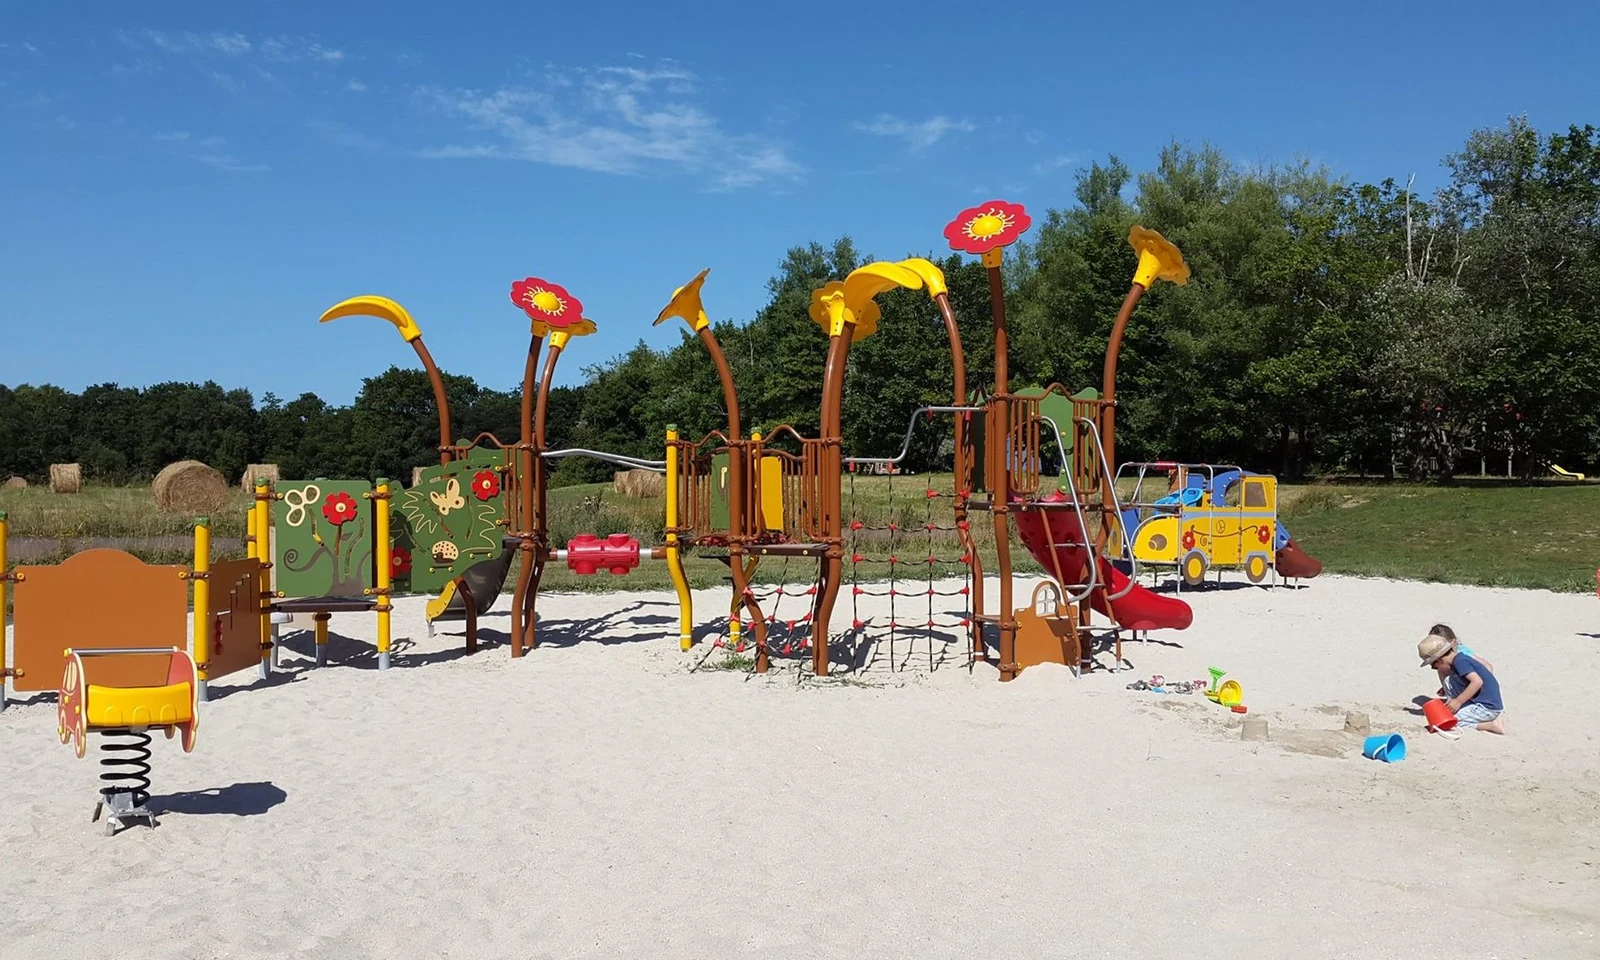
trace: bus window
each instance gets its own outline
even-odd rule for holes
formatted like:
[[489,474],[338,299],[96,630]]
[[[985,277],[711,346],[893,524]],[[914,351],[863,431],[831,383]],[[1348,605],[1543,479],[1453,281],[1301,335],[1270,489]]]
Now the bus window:
[[1247,481],[1244,485],[1244,506],[1248,508],[1265,508],[1269,505],[1264,483],[1257,481]]

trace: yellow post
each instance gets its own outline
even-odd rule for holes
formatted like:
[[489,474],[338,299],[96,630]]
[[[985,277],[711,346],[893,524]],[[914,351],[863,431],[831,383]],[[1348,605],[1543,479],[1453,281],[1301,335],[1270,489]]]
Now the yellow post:
[[257,479],[255,487],[254,522],[256,557],[259,561],[259,640],[261,647],[261,659],[259,674],[264,680],[270,676],[272,643],[270,618],[272,594],[272,579],[271,506],[272,496],[267,479]]
[[190,578],[193,584],[193,656],[197,677],[197,699],[203,703],[208,699],[209,662],[213,637],[210,607],[209,578],[211,555],[209,521],[207,517],[198,517],[194,527],[194,562]]
[[377,557],[376,584],[378,629],[377,646],[380,670],[390,668],[391,623],[392,606],[390,602],[392,571],[390,553],[390,485],[387,479],[379,478],[375,489]]
[[0,710],[4,710],[6,699],[6,682],[10,675],[6,654],[6,645],[4,641],[4,629],[8,588],[7,569],[7,535],[8,531],[7,514],[0,510]]
[[247,552],[247,558],[252,559],[257,558],[256,533],[256,523],[257,513],[253,504],[247,511],[246,521],[247,527],[247,534],[245,543]]
[[677,527],[679,522],[678,501],[681,482],[679,456],[679,451],[675,443],[679,435],[675,424],[668,424],[666,434],[666,558],[669,571],[680,606],[680,648],[685,651],[691,649],[693,620],[692,599],[683,567]]

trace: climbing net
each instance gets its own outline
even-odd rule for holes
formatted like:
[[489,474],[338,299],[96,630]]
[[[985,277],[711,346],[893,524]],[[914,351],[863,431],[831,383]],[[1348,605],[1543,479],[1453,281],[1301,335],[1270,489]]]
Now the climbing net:
[[[877,461],[850,459],[848,463],[848,498],[847,547],[851,609],[850,640],[867,655],[863,667],[871,666],[886,645],[890,671],[901,671],[911,664],[919,638],[925,641],[928,671],[946,661],[953,642],[962,653],[964,661],[970,663],[970,645],[963,640],[972,627],[970,611],[970,557],[964,550],[955,555],[940,555],[940,535],[958,532],[955,522],[941,523],[935,520],[935,503],[956,496],[927,485],[919,493],[896,496],[894,463],[886,473],[886,522],[874,525],[864,521],[856,485],[859,464]],[[863,598],[886,598],[888,615],[862,613]],[[965,581],[958,587],[939,587],[957,567]],[[862,579],[862,567],[886,568],[887,577]],[[957,610],[950,610],[947,598],[962,597]]]

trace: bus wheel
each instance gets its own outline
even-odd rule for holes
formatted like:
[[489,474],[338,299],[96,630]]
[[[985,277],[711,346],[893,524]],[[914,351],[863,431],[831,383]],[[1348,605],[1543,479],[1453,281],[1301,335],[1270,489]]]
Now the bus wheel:
[[1202,584],[1209,567],[1209,562],[1204,553],[1197,549],[1187,552],[1182,559],[1180,566],[1183,581],[1187,586],[1196,587]]
[[1260,584],[1266,580],[1270,569],[1265,554],[1256,553],[1249,556],[1246,561],[1245,570],[1248,580],[1254,584]]

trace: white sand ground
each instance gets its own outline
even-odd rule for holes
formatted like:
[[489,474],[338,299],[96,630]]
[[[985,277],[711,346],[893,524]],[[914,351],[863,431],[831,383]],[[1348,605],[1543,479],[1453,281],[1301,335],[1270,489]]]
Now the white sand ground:
[[[1131,670],[1081,677],[1043,667],[1001,686],[990,667],[889,670],[883,657],[860,676],[868,687],[690,670],[669,635],[676,613],[667,594],[548,597],[542,649],[517,662],[500,646],[457,657],[458,636],[425,637],[419,599],[399,602],[396,668],[373,671],[372,617],[337,616],[333,667],[305,670],[310,635],[288,636],[279,682],[264,689],[217,684],[192,755],[157,739],[154,791],[162,825],[105,838],[89,821],[97,767],[56,742],[53,704],[15,705],[0,717],[0,957],[806,957],[1128,957],[1591,958],[1600,955],[1599,601],[1592,597],[1324,577],[1299,590],[1229,589],[1194,595],[1195,627],[1127,651]],[[1415,642],[1435,618],[1451,622],[1501,673],[1511,736],[1426,737],[1409,700],[1435,686],[1414,659]],[[1124,690],[1138,676],[1201,677],[1212,663],[1242,682],[1252,714],[1269,719],[1275,743],[1240,742],[1236,718],[1198,698]],[[1369,712],[1376,730],[1404,732],[1410,756],[1392,767],[1361,759],[1357,739],[1336,732],[1347,708]],[[707,616],[719,599],[698,594]]]

